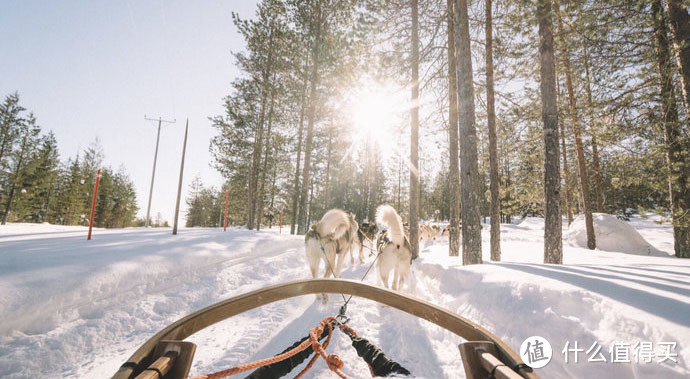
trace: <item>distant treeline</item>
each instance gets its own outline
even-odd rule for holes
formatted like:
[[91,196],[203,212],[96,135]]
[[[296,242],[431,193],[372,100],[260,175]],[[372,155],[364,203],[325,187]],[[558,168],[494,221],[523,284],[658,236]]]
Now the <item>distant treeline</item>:
[[224,208],[224,194],[213,187],[204,187],[199,177],[195,177],[192,182],[188,193],[186,197],[187,210],[186,217],[186,227],[202,226],[203,227],[215,227],[224,225],[222,220]]
[[[198,176],[193,179],[186,197],[187,210],[186,215],[186,227],[222,227],[224,223],[225,197],[225,184],[220,190],[212,186],[206,187]],[[247,205],[242,205],[240,200],[243,199],[238,192],[242,190],[241,188],[230,188],[228,195],[228,217],[227,224],[228,226],[241,224],[245,220],[234,217]],[[274,203],[269,203],[268,209],[265,209],[263,218],[267,226],[271,226],[279,223],[280,207]]]
[[7,222],[43,222],[66,225],[88,225],[97,170],[102,169],[94,221],[94,226],[110,228],[125,227],[134,225],[137,206],[134,185],[123,168],[116,170],[103,166],[104,155],[98,141],[73,158],[68,158],[66,162],[60,161],[56,139],[52,131],[43,133],[33,113],[21,106],[18,93],[6,95],[0,106],[0,218],[3,224]]

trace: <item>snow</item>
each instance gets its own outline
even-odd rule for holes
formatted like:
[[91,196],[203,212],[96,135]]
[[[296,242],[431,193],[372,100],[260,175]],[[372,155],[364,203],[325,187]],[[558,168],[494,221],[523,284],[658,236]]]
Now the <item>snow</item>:
[[[653,255],[665,256],[666,254],[658,250],[648,242],[642,236],[631,224],[618,219],[616,216],[602,213],[593,213],[593,222],[596,245],[599,250],[621,252],[630,254]],[[564,236],[564,237],[571,245],[586,248],[587,246],[587,238],[584,214],[574,219]]]
[[[95,230],[92,241],[86,241],[86,228],[30,224],[9,224],[0,228],[0,378],[109,377],[149,336],[187,314],[218,301],[265,286],[310,277],[304,256],[303,237],[277,233],[277,229],[255,232],[239,228],[223,230],[199,228],[183,229],[174,237],[169,228],[147,229]],[[484,265],[462,266],[458,257],[448,257],[447,239],[431,241],[412,265],[413,279],[406,292],[454,311],[491,330],[517,351],[524,339],[535,334],[546,338],[553,345],[554,359],[538,372],[542,377],[679,378],[690,376],[690,261],[672,258],[672,228],[654,217],[612,222],[612,232],[598,240],[602,248],[593,251],[570,244],[571,233],[579,227],[575,223],[564,237],[564,265],[543,265],[543,219],[529,218],[516,225],[502,224],[502,262],[489,262],[489,224],[482,229]],[[198,345],[191,374],[203,374],[274,354],[306,335],[323,317],[335,314],[342,303],[340,295],[331,295],[328,305],[309,295],[267,305],[221,322],[188,338]],[[462,339],[426,321],[369,301],[354,297],[348,308],[352,327],[421,378],[465,377],[457,347]],[[677,363],[636,363],[631,353],[632,363],[588,363],[586,353],[580,353],[579,363],[565,363],[561,352],[567,340],[586,350],[596,341],[609,361],[609,347],[615,342],[654,342],[676,342]],[[342,334],[336,334],[327,351],[340,355],[345,363],[344,371],[352,377],[367,377],[369,372]],[[349,265],[349,256],[342,277],[360,279],[373,258],[362,264]],[[654,254],[632,254],[623,242],[643,246],[640,241],[653,245]],[[311,371],[312,377],[329,378],[333,376],[321,361]],[[376,274],[372,271],[364,281],[376,285]]]

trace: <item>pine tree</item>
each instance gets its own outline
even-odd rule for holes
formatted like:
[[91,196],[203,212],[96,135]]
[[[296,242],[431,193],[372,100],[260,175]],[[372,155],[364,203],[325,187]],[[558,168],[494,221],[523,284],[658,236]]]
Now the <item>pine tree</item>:
[[[671,57],[666,19],[661,4],[661,0],[653,0],[651,5],[659,76],[662,122],[666,148],[666,158],[669,171],[668,179],[669,185],[670,205],[674,231],[674,248],[676,257],[690,258],[690,223],[689,218],[686,214],[690,208],[690,189],[688,189],[688,178],[690,168],[688,151],[690,147],[683,135],[674,94]],[[676,5],[667,0],[667,6],[680,13]],[[680,29],[680,23],[675,28]]]
[[0,104],[0,173],[4,172],[7,166],[5,162],[7,157],[12,151],[14,142],[15,142],[19,134],[20,126],[24,120],[21,117],[21,113],[25,111],[25,109],[19,105],[19,96],[17,92],[6,96],[2,104]]
[[187,195],[185,201],[187,206],[186,217],[186,227],[203,226],[203,204],[202,193],[204,188],[200,177],[196,176],[192,181]]
[[36,144],[24,171],[24,175],[22,187],[27,189],[26,194],[20,197],[15,205],[15,214],[18,219],[29,222],[48,222],[51,213],[51,208],[56,206],[55,202],[59,165],[59,157],[57,147],[57,142],[53,133],[50,133],[36,140]]
[[486,50],[486,84],[487,114],[489,141],[490,183],[491,203],[491,226],[490,249],[491,260],[496,261],[500,261],[501,257],[500,240],[500,204],[498,166],[498,159],[494,89],[493,45],[492,8],[492,0],[486,0],[485,4],[486,20],[485,30]]
[[667,0],[666,5],[669,23],[671,27],[676,54],[678,70],[680,75],[682,94],[686,109],[690,109],[690,17],[686,4],[678,0]]
[[239,66],[252,74],[254,84],[259,88],[260,104],[258,111],[258,121],[254,128],[254,137],[248,185],[247,220],[248,229],[254,229],[255,221],[261,218],[257,214],[259,191],[260,164],[264,143],[264,133],[268,110],[272,106],[269,100],[276,84],[274,80],[277,61],[276,57],[279,52],[276,48],[284,27],[282,16],[284,9],[282,2],[275,0],[265,0],[259,4],[257,12],[258,19],[254,21],[241,20],[237,15],[233,13],[233,21],[241,34],[245,37],[248,47],[249,55],[236,54]]
[[458,138],[459,128],[458,118],[457,77],[455,35],[454,10],[454,0],[447,0],[448,36],[448,69],[449,83],[448,88],[449,110],[449,166],[450,164],[448,179],[449,181],[448,190],[450,194],[449,235],[449,256],[459,256],[459,248],[460,200],[460,191]]
[[410,118],[411,122],[410,143],[409,215],[408,221],[410,226],[409,235],[409,239],[411,251],[413,257],[417,256],[419,252],[418,240],[419,192],[419,160],[418,156],[419,152],[419,82],[419,19],[418,0],[411,0],[411,16],[412,20],[411,33],[411,76],[410,80],[411,94],[411,110]]
[[541,86],[542,114],[544,133],[545,154],[544,163],[545,170],[544,177],[545,209],[544,262],[544,263],[562,264],[562,256],[561,219],[559,207],[559,194],[560,188],[558,130],[558,109],[556,101],[556,92],[555,83],[556,79],[551,4],[551,0],[537,0],[537,16],[539,28],[539,44]]
[[481,238],[479,178],[477,159],[477,139],[475,123],[474,95],[472,65],[470,47],[469,22],[466,0],[457,0],[454,13],[456,49],[458,58],[457,67],[458,86],[460,137],[461,189],[462,196],[461,200],[463,264],[482,264]]
[[574,134],[578,165],[579,178],[587,236],[587,245],[589,249],[596,249],[596,241],[594,232],[593,219],[590,202],[589,180],[584,153],[584,149],[581,134],[581,126],[570,66],[570,53],[563,25],[562,17],[558,1],[556,0],[554,6],[557,21],[559,40],[560,43],[564,74],[566,79],[566,86],[570,108],[569,108]]
[[[15,197],[18,193],[21,197],[29,190],[23,186],[27,172],[28,161],[31,159],[32,150],[35,146],[37,137],[41,129],[36,124],[36,120],[32,113],[28,115],[26,122],[19,125],[19,143],[16,149],[11,155],[12,163],[9,183],[10,189],[5,203],[2,224],[6,224],[14,205]],[[17,216],[22,216],[22,212]]]
[[306,94],[309,71],[309,54],[305,54],[305,60],[304,69],[301,75],[302,77],[302,85],[300,101],[300,109],[298,133],[296,152],[295,169],[293,184],[292,207],[292,212],[290,233],[294,235],[297,231],[296,228],[298,212],[298,207],[300,204],[300,180],[299,182],[303,137],[305,112],[307,107],[308,99]]

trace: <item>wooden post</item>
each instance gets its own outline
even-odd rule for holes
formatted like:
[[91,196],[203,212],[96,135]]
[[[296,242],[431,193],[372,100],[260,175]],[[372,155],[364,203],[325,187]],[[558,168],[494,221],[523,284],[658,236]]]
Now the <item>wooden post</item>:
[[181,192],[183,176],[184,165],[186,148],[187,137],[188,131],[188,118],[187,120],[185,130],[185,134],[184,138],[182,154],[181,165],[178,185],[178,189],[175,209],[173,230],[172,234],[175,235],[177,234],[178,220]]
[[91,209],[88,234],[87,239],[87,240],[91,240],[93,222],[95,213],[95,208],[97,197],[101,171],[102,170],[98,169],[97,174],[94,190]]
[[282,234],[283,217],[284,207],[284,205],[281,205],[280,222],[280,234]]
[[226,187],[225,197],[224,222],[224,231],[226,231],[227,225],[227,220],[228,204],[229,190],[227,185]]

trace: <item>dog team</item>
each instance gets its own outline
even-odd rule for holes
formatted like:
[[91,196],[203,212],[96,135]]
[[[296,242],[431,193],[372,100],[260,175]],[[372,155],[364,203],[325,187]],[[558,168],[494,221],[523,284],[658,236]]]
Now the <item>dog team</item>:
[[[305,236],[305,247],[307,259],[311,273],[314,278],[318,277],[320,262],[324,261],[326,271],[324,277],[340,277],[345,257],[349,252],[351,263],[354,263],[354,250],[358,248],[360,264],[364,262],[363,250],[367,241],[370,249],[369,256],[374,255],[374,245],[378,256],[376,264],[379,277],[385,287],[389,288],[389,280],[391,272],[393,273],[392,289],[397,290],[401,289],[411,269],[411,262],[418,257],[412,254],[408,238],[409,232],[409,226],[403,223],[401,218],[395,209],[389,205],[382,205],[377,208],[375,222],[357,224],[354,215],[339,209],[332,209],[325,213],[319,221],[313,224]],[[430,223],[420,224],[419,239],[420,244],[431,240],[435,240],[440,230],[440,226]],[[377,224],[381,225],[386,229],[379,233]],[[447,234],[447,227],[440,235]]]

